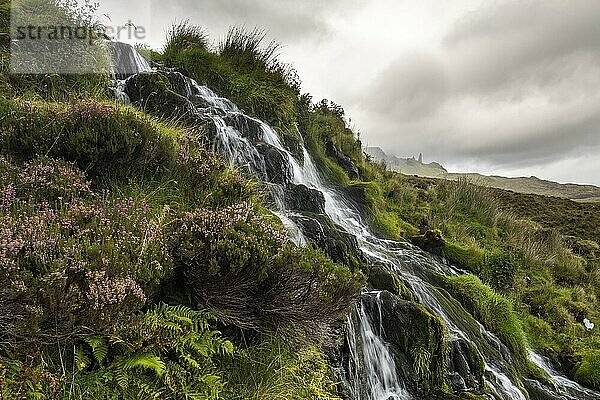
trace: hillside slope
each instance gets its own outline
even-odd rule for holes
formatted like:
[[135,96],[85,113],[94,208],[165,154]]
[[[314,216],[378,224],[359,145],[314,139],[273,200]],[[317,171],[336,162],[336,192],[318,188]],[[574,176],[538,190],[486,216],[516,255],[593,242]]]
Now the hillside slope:
[[565,184],[540,179],[536,177],[513,177],[489,176],[476,173],[451,173],[438,163],[424,163],[414,158],[402,158],[388,155],[380,147],[368,147],[364,150],[375,162],[384,162],[389,169],[403,174],[452,180],[466,179],[477,185],[507,190],[521,193],[557,197],[582,202],[600,202],[600,187],[591,185]]

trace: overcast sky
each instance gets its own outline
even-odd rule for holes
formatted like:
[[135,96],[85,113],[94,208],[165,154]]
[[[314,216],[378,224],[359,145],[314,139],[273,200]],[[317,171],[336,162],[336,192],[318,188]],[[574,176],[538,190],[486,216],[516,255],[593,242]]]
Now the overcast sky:
[[327,98],[343,105],[366,145],[381,147],[390,154],[410,156],[423,152],[426,161],[439,161],[452,171],[471,171],[510,176],[535,176],[565,182],[600,184],[600,0],[524,0],[518,1],[452,0],[188,0],[152,1],[152,7],[138,7],[147,1],[103,0],[115,23],[128,16],[148,25],[152,47],[161,47],[166,27],[175,20],[190,19],[193,23],[206,27],[215,41],[224,35],[230,25],[258,26],[268,30],[272,38],[283,44],[282,58],[295,66],[303,80],[303,90],[311,93],[315,99]]

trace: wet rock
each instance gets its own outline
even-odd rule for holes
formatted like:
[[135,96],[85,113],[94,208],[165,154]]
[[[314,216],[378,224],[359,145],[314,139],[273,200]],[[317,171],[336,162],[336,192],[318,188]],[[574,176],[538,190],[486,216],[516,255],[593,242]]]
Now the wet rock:
[[316,246],[323,250],[333,261],[344,264],[352,268],[360,268],[361,262],[365,259],[359,247],[356,237],[348,233],[342,228],[336,224],[327,216],[322,214],[308,213],[304,213],[300,215],[291,216],[291,219],[298,224],[307,238]]
[[420,248],[433,254],[441,255],[443,250],[445,246],[445,242],[440,231],[438,230],[428,230],[424,235],[420,235],[414,236],[410,239],[411,243]]
[[150,65],[131,45],[116,41],[111,41],[105,41],[108,53],[111,59],[113,74],[116,79],[124,79],[135,74],[149,69]]
[[260,122],[245,115],[240,113],[229,113],[223,117],[226,124],[233,127],[245,137],[253,143],[256,143],[263,140],[263,131]]
[[[462,338],[458,338],[451,341],[449,344],[450,349],[449,370],[451,374],[450,379],[454,393],[455,392],[475,390],[482,388],[484,383],[483,378],[484,377],[485,365],[483,358],[473,346]],[[460,377],[460,385],[454,385],[459,382],[456,376]]]
[[264,158],[265,170],[268,182],[285,185],[292,181],[292,172],[285,153],[273,146],[262,142],[255,145],[255,146],[260,155]]
[[345,170],[348,175],[350,179],[359,179],[359,173],[358,169],[351,159],[337,149],[333,142],[330,141],[326,143],[325,148],[326,154],[330,157],[335,160],[335,162]]
[[448,362],[447,345],[445,341],[445,326],[439,318],[418,303],[407,301],[387,291],[383,291],[377,295],[379,300],[374,299],[375,294],[369,294],[371,302],[368,297],[362,301],[367,301],[369,313],[375,324],[380,324],[383,330],[383,337],[390,346],[396,364],[398,376],[406,383],[412,393],[419,393],[425,396],[442,390],[446,381],[446,366]]
[[469,389],[468,388],[465,381],[462,376],[458,373],[455,372],[450,374],[450,382],[453,392],[461,392],[466,391]]
[[136,74],[125,81],[125,91],[132,103],[154,115],[161,115],[169,117],[189,117],[195,114],[193,112],[194,107],[188,99],[180,94],[175,92],[168,77],[164,74],[157,72]]
[[403,300],[414,301],[416,300],[412,293],[402,281],[398,275],[382,264],[374,264],[369,268],[368,275],[368,282],[375,290],[385,290],[398,296]]
[[287,208],[293,211],[308,212],[318,214],[325,214],[325,199],[322,192],[308,187],[304,185],[292,185],[285,193],[286,202]]

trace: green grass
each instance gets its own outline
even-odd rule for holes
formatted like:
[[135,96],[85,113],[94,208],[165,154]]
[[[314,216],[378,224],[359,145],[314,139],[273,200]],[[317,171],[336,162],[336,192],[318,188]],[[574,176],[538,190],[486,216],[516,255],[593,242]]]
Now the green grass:
[[283,341],[274,337],[261,338],[260,343],[239,351],[231,363],[225,367],[227,380],[226,397],[233,400],[298,400],[305,399],[338,400],[336,385],[323,354],[316,347]]
[[510,348],[518,364],[522,367],[526,365],[527,355],[527,345],[526,336],[519,318],[512,303],[502,296],[496,293],[488,286],[482,283],[477,277],[470,275],[464,275],[460,276],[446,278],[454,292],[466,307],[480,321],[490,330],[498,335],[501,340]]

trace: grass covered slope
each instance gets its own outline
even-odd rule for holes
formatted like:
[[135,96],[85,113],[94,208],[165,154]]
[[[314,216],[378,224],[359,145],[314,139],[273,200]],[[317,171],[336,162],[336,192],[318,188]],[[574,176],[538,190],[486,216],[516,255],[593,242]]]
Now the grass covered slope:
[[[268,46],[264,53],[260,49],[260,35],[251,35],[248,40],[236,41],[237,31],[232,31],[227,39],[215,48],[211,48],[202,32],[185,25],[174,29],[186,33],[183,43],[174,34],[160,59],[169,65],[182,69],[201,82],[235,99],[249,112],[273,123],[284,137],[290,137],[290,127],[297,126],[319,169],[328,179],[351,197],[377,232],[392,239],[410,239],[430,251],[444,256],[474,275],[448,282],[449,286],[487,327],[506,340],[520,363],[521,373],[528,374],[527,347],[545,353],[560,365],[566,374],[589,386],[598,387],[594,370],[598,345],[598,330],[586,331],[582,323],[584,318],[600,323],[598,298],[600,267],[597,254],[598,237],[592,222],[589,229],[580,229],[578,221],[584,221],[589,208],[566,219],[552,209],[552,201],[537,197],[529,215],[493,190],[474,186],[463,180],[453,182],[407,177],[387,170],[364,155],[358,135],[349,128],[343,108],[326,100],[314,103],[309,95],[298,96],[297,83],[288,72],[268,63],[274,49]],[[257,88],[270,84],[275,79],[277,92],[261,91],[271,106],[267,111],[253,106]],[[218,75],[209,73],[216,70],[222,71]]]
[[[2,347],[0,374],[4,390],[12,398],[53,394],[59,398],[136,398],[160,394],[164,398],[215,398],[233,388],[225,384],[237,361],[254,357],[275,357],[269,344],[275,339],[256,339],[256,344],[238,349],[214,330],[216,317],[231,326],[286,338],[292,342],[323,336],[327,328],[344,314],[362,286],[361,276],[331,262],[318,251],[297,248],[287,243],[282,228],[261,204],[261,195],[253,185],[206,150],[185,129],[170,127],[127,107],[104,103],[71,104],[35,103],[34,119],[19,118],[31,109],[33,103],[4,98],[2,105],[10,110],[0,124],[1,158],[0,169],[2,265],[2,298],[0,308]],[[286,368],[302,368],[303,358],[297,358],[295,345],[288,345]],[[313,390],[328,390],[333,387],[324,368],[310,378],[322,383]],[[275,377],[282,372],[267,367],[265,373]],[[306,292],[306,284],[314,289],[311,296],[293,294]],[[316,348],[310,356],[313,361],[322,357]],[[268,314],[273,305],[280,305],[276,315]],[[237,386],[246,384],[236,376]],[[210,306],[211,314],[201,310]]]
[[[268,399],[336,398],[337,389],[321,348],[331,337],[331,331],[357,298],[364,281],[361,273],[332,262],[318,250],[297,247],[288,242],[281,222],[266,209],[262,189],[205,147],[204,133],[109,100],[108,76],[81,77],[9,76],[6,58],[2,58],[0,109],[0,389],[1,398],[108,399],[170,398],[175,399]],[[9,2],[2,1],[1,19],[5,32]],[[8,54],[5,42],[1,54]]]

